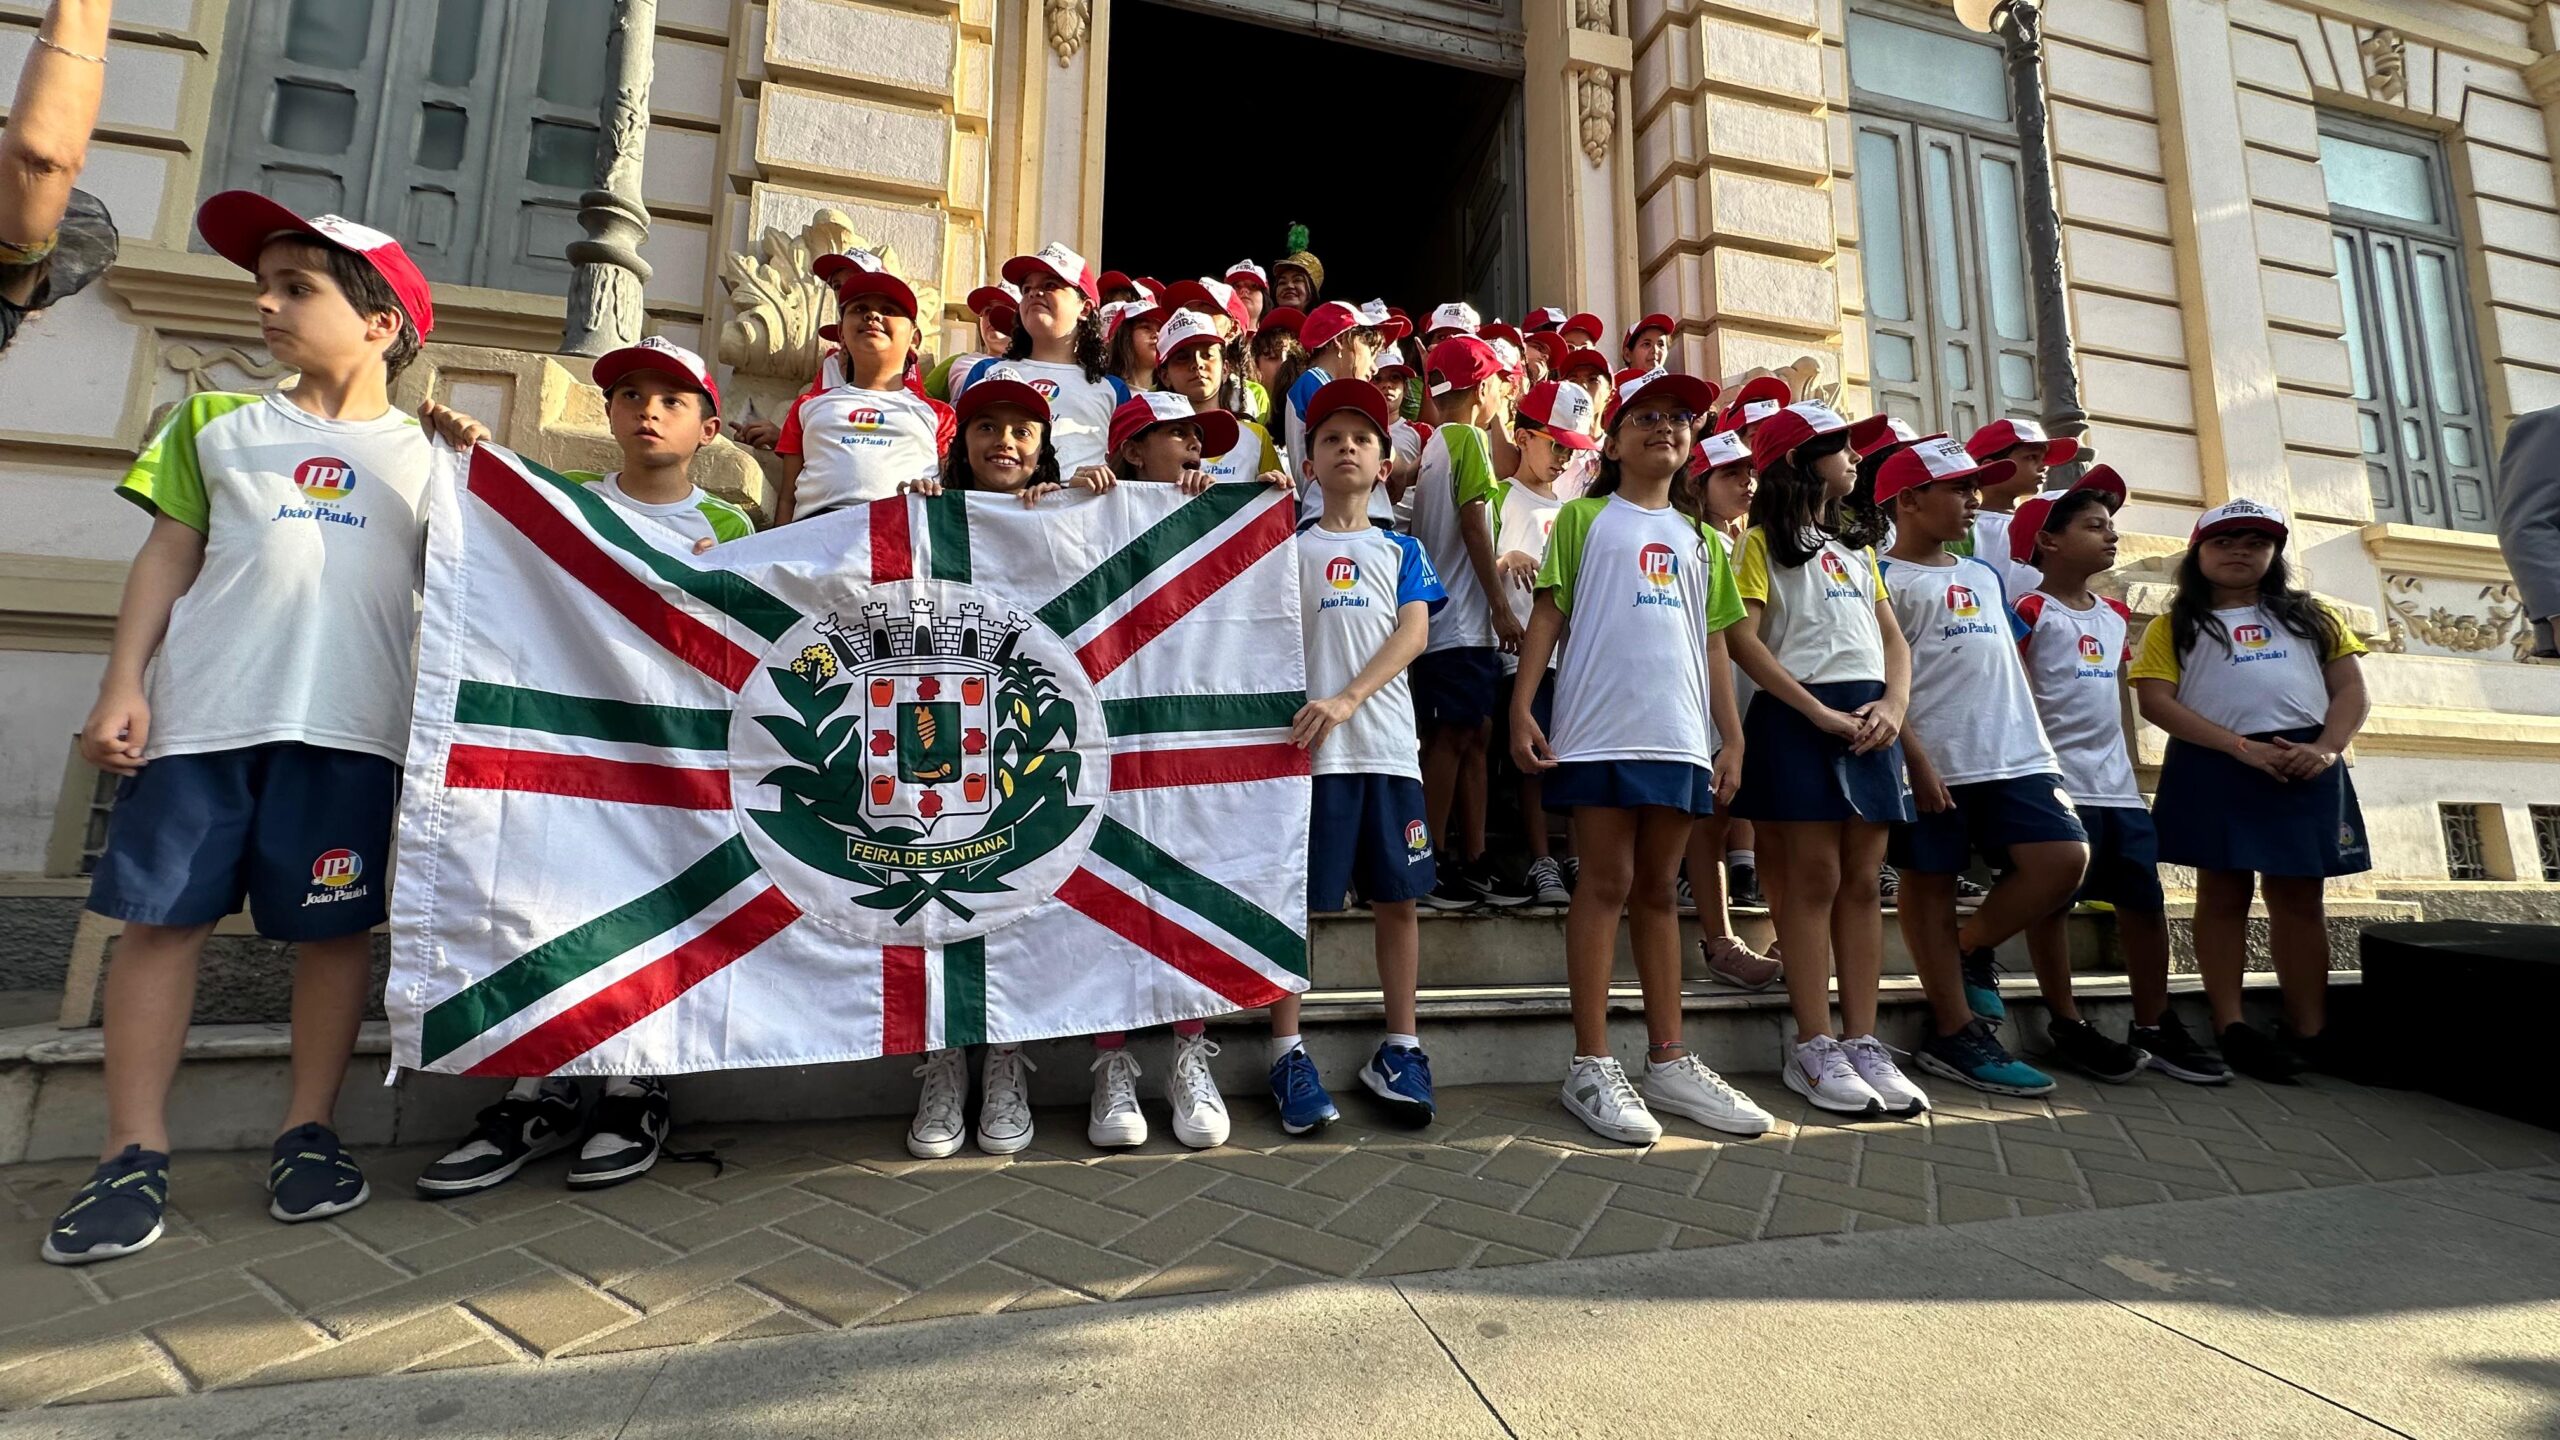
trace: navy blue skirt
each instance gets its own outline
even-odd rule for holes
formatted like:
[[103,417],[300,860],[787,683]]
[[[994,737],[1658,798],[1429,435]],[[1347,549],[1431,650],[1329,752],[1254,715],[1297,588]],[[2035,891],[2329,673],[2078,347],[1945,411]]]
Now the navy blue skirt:
[[[2362,873],[2373,867],[2364,821],[2346,762],[2341,761],[2311,780],[2280,781],[2233,757],[2174,739],[2167,743],[2153,813],[2160,862],[2206,870],[2248,872],[2277,877],[2324,878]],[[2300,744],[2318,738],[2320,726],[2249,736],[2264,743],[2280,736]]]
[[[1910,821],[1914,816],[1899,742],[1862,755],[1852,754],[1847,744],[1822,732],[1792,706],[1765,692],[1753,696],[1744,721],[1745,754],[1743,780],[1728,813],[1747,820],[1825,822],[1856,820],[1880,824]],[[1845,713],[1882,698],[1886,688],[1882,681],[1842,681],[1807,685],[1808,691],[1825,705]]]
[[1540,776],[1540,803],[1548,809],[1662,807],[1701,817],[1713,812],[1712,770],[1684,762],[1615,760],[1607,761],[1562,762]]

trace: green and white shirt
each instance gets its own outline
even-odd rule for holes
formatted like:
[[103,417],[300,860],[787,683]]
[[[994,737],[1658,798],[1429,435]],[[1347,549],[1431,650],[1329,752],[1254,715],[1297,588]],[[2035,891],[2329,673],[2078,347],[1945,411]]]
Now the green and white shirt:
[[723,544],[755,533],[752,519],[745,510],[694,485],[686,496],[669,503],[645,503],[629,495],[620,484],[618,471],[608,474],[586,471],[567,471],[564,478],[595,487],[600,495],[627,512],[650,517],[694,542],[707,538]]
[[1488,648],[1495,645],[1490,597],[1481,589],[1460,520],[1469,504],[1490,503],[1495,493],[1495,476],[1483,431],[1468,423],[1437,426],[1423,448],[1413,491],[1412,534],[1422,545],[1448,596],[1447,606],[1433,614],[1426,653],[1459,648]]
[[1672,507],[1652,511],[1611,494],[1570,501],[1556,515],[1537,584],[1567,617],[1564,647],[1556,678],[1551,746],[1559,761],[1670,761],[1709,767],[1720,744],[1709,703],[1708,636],[1743,618],[1744,609],[1722,547],[1711,542],[1697,522]]
[[152,721],[145,759],[290,741],[404,760],[411,707],[415,595],[421,571],[430,447],[415,418],[395,409],[367,422],[333,421],[309,414],[281,395],[210,393],[191,396],[175,409],[119,486],[118,494],[205,535],[203,567],[175,607],[149,686]]

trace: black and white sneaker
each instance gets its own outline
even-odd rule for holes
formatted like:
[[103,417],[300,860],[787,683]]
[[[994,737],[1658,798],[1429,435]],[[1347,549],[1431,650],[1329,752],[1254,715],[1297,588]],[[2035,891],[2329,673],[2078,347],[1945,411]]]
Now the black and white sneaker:
[[1498,908],[1512,908],[1528,904],[1533,897],[1526,888],[1506,878],[1494,863],[1489,854],[1461,867],[1463,883],[1479,902]]
[[1990,893],[1988,888],[1964,876],[1958,876],[1956,883],[1955,909],[1960,914],[1971,914],[1978,911]]
[[332,1129],[313,1121],[287,1132],[274,1142],[268,1186],[271,1193],[270,1216],[287,1224],[323,1219],[358,1208],[369,1199],[369,1186],[358,1164],[346,1152]]
[[2232,1071],[2222,1058],[2198,1041],[2183,1025],[2174,1010],[2166,1010],[2157,1026],[2132,1025],[2128,1032],[2128,1044],[2146,1054],[2149,1067],[2186,1083],[2201,1085],[2221,1085],[2229,1082]]
[[1766,902],[1757,878],[1756,864],[1746,863],[1728,864],[1728,893],[1729,905],[1739,908],[1764,906]]
[[655,1078],[645,1077],[615,1083],[595,1105],[587,1139],[571,1166],[567,1181],[571,1189],[592,1189],[612,1186],[643,1175],[659,1161],[670,1123],[671,1108],[666,1085]]
[[1444,854],[1438,860],[1434,889],[1418,898],[1422,908],[1445,912],[1456,912],[1474,908],[1481,903],[1481,897],[1467,879],[1465,866],[1452,856]]
[[1878,882],[1878,891],[1881,903],[1886,908],[1897,907],[1899,886],[1898,872],[1888,864],[1880,870]]
[[509,1095],[478,1113],[473,1130],[458,1145],[419,1174],[414,1186],[424,1198],[444,1198],[489,1189],[513,1177],[528,1163],[572,1144],[579,1130],[579,1099],[574,1081],[551,1078],[532,1098]]
[[2085,1022],[2055,1018],[2049,1024],[2050,1053],[2055,1059],[2095,1079],[2112,1084],[2125,1084],[2138,1076],[2148,1058],[2139,1048],[2112,1039]]
[[117,1258],[146,1248],[161,1238],[168,1187],[169,1155],[131,1145],[101,1164],[48,1229],[40,1251],[41,1259],[54,1265],[79,1265]]

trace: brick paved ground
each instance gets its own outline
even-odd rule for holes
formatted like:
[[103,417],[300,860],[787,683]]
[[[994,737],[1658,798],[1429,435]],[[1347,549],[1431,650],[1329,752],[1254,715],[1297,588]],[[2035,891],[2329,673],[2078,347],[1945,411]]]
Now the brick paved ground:
[[[1779,1132],[1753,1143],[1713,1142],[1685,1124],[1648,1152],[1603,1145],[1569,1121],[1545,1086],[1449,1091],[1441,1124],[1417,1135],[1347,1121],[1313,1142],[1281,1137],[1265,1105],[1240,1104],[1234,1144],[1194,1155],[1159,1139],[1144,1150],[1097,1157],[1083,1143],[1081,1113],[1042,1112],[1043,1147],[1010,1159],[910,1160],[895,1123],[720,1128],[677,1137],[723,1145],[728,1171],[666,1163],[645,1181],[571,1200],[557,1159],[480,1198],[428,1205],[406,1183],[431,1155],[415,1150],[367,1154],[376,1198],[338,1221],[286,1228],[265,1217],[261,1156],[180,1156],[168,1237],[143,1257],[73,1271],[37,1261],[39,1228],[87,1172],[85,1163],[0,1168],[0,1209],[20,1222],[0,1234],[0,1407],[91,1401],[317,1378],[490,1365],[955,1315],[1636,1252],[2522,1167],[2560,1159],[2560,1136],[2421,1097],[2324,1082],[2285,1092],[2243,1083],[2218,1092],[2149,1081],[2119,1089],[2068,1081],[2049,1101],[1990,1099],[1939,1087],[1940,1112],[1923,1122],[1830,1126],[1785,1103]],[[1757,1077],[1762,1100],[1795,1100],[1769,1077]]]

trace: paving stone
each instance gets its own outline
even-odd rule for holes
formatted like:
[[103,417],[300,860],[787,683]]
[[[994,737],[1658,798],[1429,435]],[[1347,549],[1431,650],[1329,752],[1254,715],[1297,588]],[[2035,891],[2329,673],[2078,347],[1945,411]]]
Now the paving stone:
[[1514,1210],[1533,1195],[1527,1186],[1484,1180],[1480,1174],[1466,1174],[1440,1170],[1424,1166],[1407,1166],[1397,1177],[1395,1183],[1404,1188],[1506,1211]]
[[1372,1246],[1260,1214],[1248,1214],[1223,1233],[1219,1243],[1260,1254],[1275,1260],[1338,1277],[1355,1274],[1375,1253]]
[[1727,1146],[1709,1175],[1739,1167],[1770,1170],[1790,1174],[1800,1174],[1841,1184],[1851,1183],[1854,1171],[1851,1165],[1814,1156],[1796,1156],[1764,1144]]
[[312,1312],[313,1318],[334,1335],[350,1336],[404,1320],[421,1312],[447,1306],[545,1269],[538,1261],[524,1251],[502,1250]]
[[682,1252],[715,1248],[826,1203],[817,1196],[786,1188],[715,1208],[697,1216],[658,1229],[651,1235],[654,1240]]
[[1255,1150],[1225,1146],[1203,1151],[1188,1157],[1185,1163],[1202,1166],[1280,1187],[1295,1186],[1307,1178],[1317,1167],[1314,1163]]
[[1057,1190],[1090,1201],[1097,1201],[1125,1187],[1133,1178],[1094,1165],[1061,1159],[1019,1163],[1007,1172],[1016,1178],[1049,1189]]
[[1618,1191],[1609,1214],[1634,1213],[1670,1221],[1676,1224],[1716,1230],[1740,1238],[1748,1238],[1757,1229],[1761,1215],[1756,1201],[1750,1209],[1712,1201],[1629,1188]]
[[1554,1175],[1567,1157],[1567,1152],[1529,1140],[1515,1138],[1495,1153],[1477,1173],[1481,1179],[1538,1188]]
[[646,1235],[708,1213],[713,1207],[694,1197],[646,1178],[602,1190],[580,1194],[579,1207]]
[[1301,1226],[1320,1226],[1344,1209],[1344,1202],[1231,1174],[1203,1193],[1203,1197]]
[[2191,1136],[2172,1130],[2128,1126],[2129,1133],[2144,1159],[2155,1163],[2210,1170],[2213,1162],[2210,1154],[2200,1142]]
[[1651,1253],[1666,1248],[1672,1236],[1680,1227],[1669,1221],[1628,1211],[1614,1210],[1603,1214],[1581,1238],[1570,1253],[1575,1258],[1628,1254]]
[[564,1203],[517,1214],[398,1251],[393,1257],[404,1268],[422,1275],[498,1252],[516,1248],[544,1236],[587,1222],[587,1214]]
[[1682,1250],[1740,1243],[1751,1239],[1749,1235],[1727,1234],[1700,1227],[1682,1226],[1677,1229],[1671,1242],[1671,1249]]
[[37,1363],[12,1365],[0,1371],[0,1407],[13,1408],[29,1407],[94,1386],[143,1367],[161,1364],[161,1350],[140,1335],[115,1335],[69,1349]]
[[36,1243],[16,1243],[14,1235],[6,1261],[0,1261],[0,1295],[6,1295],[7,1324],[13,1329],[88,1309],[98,1302],[73,1268],[50,1265],[38,1258]]
[[1275,1263],[1271,1259],[1213,1240],[1124,1294],[1123,1299],[1138,1299],[1172,1295],[1222,1292],[1242,1289]]
[[167,1321],[146,1332],[169,1354],[192,1383],[203,1389],[227,1385],[262,1368],[296,1358],[328,1343],[311,1325],[262,1296],[246,1296],[228,1303]]
[[907,1291],[829,1254],[802,1252],[739,1277],[747,1283],[839,1327],[855,1324],[906,1299]]
[[2021,1175],[1978,1172],[1961,1175],[1941,1174],[1938,1178],[1942,1189],[1949,1184],[1960,1184],[1967,1187],[2024,1198],[2031,1198],[2069,1208],[2085,1207],[2086,1199],[2082,1186],[2076,1182],[2066,1183]]
[[2108,1174],[2184,1184],[2189,1186],[2228,1193],[2232,1187],[2220,1169],[2162,1163],[2143,1158],[2130,1158],[2096,1155],[2076,1156],[2076,1162],[2084,1177],[2094,1180],[2097,1175]]
[[1415,1226],[1369,1264],[1363,1273],[1371,1277],[1385,1277],[1464,1268],[1485,1243],[1474,1238],[1425,1224]]
[[1110,1249],[1161,1267],[1185,1255],[1229,1227],[1247,1212],[1202,1198],[1167,1209],[1111,1241]]
[[1043,1231],[1029,1234],[991,1257],[999,1263],[1051,1282],[1106,1299],[1116,1298],[1155,1273],[1157,1267],[1131,1257],[1103,1250],[1062,1235]]
[[339,1231],[374,1252],[387,1254],[455,1234],[469,1227],[472,1223],[460,1214],[431,1203],[378,1194],[368,1204],[320,1223],[322,1228]]
[[1765,1238],[1810,1235],[1840,1234],[1847,1230],[1850,1213],[1839,1206],[1827,1202],[1781,1192],[1762,1232]]
[[1858,1187],[1863,1190],[1878,1190],[1925,1201],[1931,1190],[1931,1179],[1927,1165],[1920,1160],[1877,1150],[1871,1146],[1863,1158],[1858,1173]]
[[469,1307],[537,1355],[553,1356],[599,1332],[633,1318],[633,1310],[568,1277],[545,1271],[476,1296],[469,1303]]
[[186,1393],[184,1382],[163,1367],[155,1364],[137,1368],[58,1398],[60,1404],[85,1404],[164,1397]]
[[1941,1223],[1950,1224],[2010,1218],[2015,1214],[2011,1197],[1968,1187],[1956,1176],[1941,1175],[1937,1198],[1937,1214]]
[[850,1169],[830,1172],[802,1179],[795,1188],[826,1197],[873,1215],[887,1215],[933,1196],[934,1190],[867,1169]]
[[857,1263],[866,1263],[900,1250],[922,1238],[914,1231],[842,1204],[826,1203],[775,1222],[773,1231],[808,1242]]
[[[333,1345],[251,1374],[246,1383],[258,1385],[381,1375],[413,1367],[422,1359],[475,1341],[486,1343],[485,1333],[459,1309],[444,1308],[346,1342]],[[512,1353],[499,1348],[501,1357],[515,1359]]]
[[1093,1246],[1104,1245],[1141,1223],[1137,1217],[1058,1192],[1023,1193],[999,1206],[997,1212]]
[[2278,1165],[2226,1158],[2223,1166],[2243,1193],[2253,1194],[2305,1188],[2305,1181],[2297,1171]]
[[611,1285],[637,1272],[672,1258],[679,1252],[606,1221],[594,1220],[533,1240],[524,1248],[596,1285]]
[[869,1265],[876,1272],[914,1291],[936,1286],[1028,1233],[1028,1227],[1008,1217],[980,1213]]
[[[1623,1185],[1633,1185],[1683,1195],[1690,1193],[1699,1182],[1696,1174],[1672,1167],[1648,1166],[1636,1160],[1619,1155],[1608,1156],[1573,1154],[1564,1161],[1560,1172]],[[1728,1147],[1728,1157],[1739,1158],[1744,1152],[1742,1147]],[[1789,1157],[1772,1152],[1768,1158],[1787,1163]]]
[[1516,1209],[1519,1214],[1581,1230],[1617,1195],[1638,1193],[1673,1198],[1662,1192],[1639,1187],[1622,1187],[1594,1176],[1560,1171],[1546,1180]]
[[647,1313],[655,1313],[798,1251],[798,1243],[768,1231],[758,1230],[736,1235],[722,1242],[680,1256],[627,1277],[611,1286],[613,1293]]
[[1535,1251],[1553,1258],[1567,1254],[1578,1238],[1576,1230],[1564,1226],[1457,1201],[1445,1200],[1431,1211],[1431,1224],[1499,1244]]
[[301,1310],[309,1311],[404,1282],[410,1274],[340,1238],[332,1238],[328,1244],[263,1260],[248,1266],[248,1272]]
[[[1150,1165],[1135,1178],[1100,1202],[1141,1216],[1155,1216],[1217,1184],[1225,1176],[1211,1168],[1177,1163]],[[1154,1157],[1122,1157],[1129,1161],[1146,1162]],[[1115,1167],[1114,1173],[1132,1173]]]
[[[121,1299],[225,1272],[236,1271],[254,1262],[331,1243],[336,1238],[323,1226],[286,1226],[270,1221],[268,1226],[241,1239],[175,1250],[163,1255],[159,1244],[141,1255],[91,1267],[90,1279],[111,1298]],[[20,1319],[13,1308],[10,1318],[13,1325]]]
[[686,1187],[684,1193],[717,1207],[733,1204],[809,1179],[851,1168],[832,1158],[800,1151],[749,1168],[730,1163],[725,1174],[706,1183]]
[[1306,1175],[1293,1187],[1301,1192],[1347,1202],[1356,1198],[1406,1168],[1400,1162],[1376,1153],[1354,1150],[1329,1160]]
[[2010,1176],[2076,1186],[2078,1170],[2068,1149],[2060,1146],[2031,1143],[2023,1138],[2004,1136],[2001,1153],[2006,1173]]
[[1438,1197],[1391,1183],[1372,1189],[1325,1225],[1326,1231],[1376,1247],[1382,1247],[1441,1202]]
[[2092,1172],[2086,1177],[2093,1198],[2100,1207],[2111,1207],[2165,1202],[2170,1198],[2166,1187],[2159,1181],[2102,1172]]
[[772,1313],[773,1302],[762,1294],[730,1284],[587,1341],[566,1353],[574,1357],[693,1344],[725,1335]]
[[1543,1262],[1552,1257],[1506,1245],[1490,1244],[1476,1256],[1473,1268],[1481,1268]]
[[878,1324],[963,1315],[991,1313],[1005,1307],[1038,1284],[1034,1280],[991,1263],[980,1263],[952,1276],[874,1318]]
[[723,1338],[730,1340],[743,1340],[773,1338],[797,1335],[824,1333],[823,1327],[801,1316],[785,1310],[775,1310],[763,1318],[731,1332]]
[[2023,1217],[2033,1217],[2071,1213],[2077,1206],[2032,1199],[2021,1198],[2016,1201],[2019,1214]]
[[1745,1165],[1729,1166],[1721,1162],[1708,1172],[1694,1192],[1693,1197],[1749,1210],[1756,1215],[1765,1204],[1777,1181],[1777,1172]]
[[29,1360],[139,1332],[175,1317],[256,1294],[250,1282],[238,1271],[213,1274],[142,1295],[56,1316],[39,1324],[18,1327],[0,1336],[0,1371]]
[[1782,1199],[1789,1196],[1827,1202],[1858,1212],[1883,1215],[1913,1223],[1925,1223],[1929,1217],[1929,1206],[1926,1200],[1886,1191],[1841,1185],[1807,1176],[1789,1175],[1781,1179],[1779,1188]]

